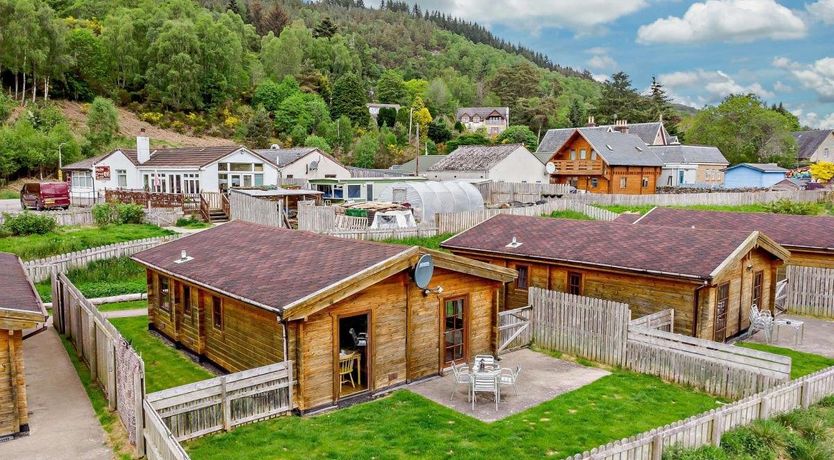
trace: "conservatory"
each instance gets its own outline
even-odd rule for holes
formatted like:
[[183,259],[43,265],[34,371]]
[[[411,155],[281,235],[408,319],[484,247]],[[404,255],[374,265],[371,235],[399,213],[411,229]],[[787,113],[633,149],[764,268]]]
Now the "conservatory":
[[415,218],[420,222],[431,221],[436,213],[457,212],[484,209],[484,200],[478,189],[469,182],[461,181],[424,181],[422,182],[402,182],[390,184],[381,189],[376,198],[377,200],[397,203],[409,203],[413,210]]

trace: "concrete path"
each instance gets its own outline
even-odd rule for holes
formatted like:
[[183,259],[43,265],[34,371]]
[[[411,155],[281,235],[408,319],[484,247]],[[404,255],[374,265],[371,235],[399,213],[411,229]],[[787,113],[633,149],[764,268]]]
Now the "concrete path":
[[55,330],[50,326],[47,330],[24,341],[24,361],[30,417],[30,435],[22,437],[0,444],[0,459],[50,460],[55,459],[111,459],[114,455],[105,442],[105,434],[96,417],[88,397],[71,362]]
[[[773,337],[769,345],[778,346],[828,357],[834,359],[834,322],[810,317],[791,315],[779,315],[776,320],[794,320],[803,322],[804,328],[804,338],[798,343],[796,335],[797,330],[787,326],[779,326],[778,331],[774,328]],[[765,343],[765,337],[763,332],[758,332],[748,341],[761,343]]]
[[106,312],[102,312],[102,316],[109,319],[116,318],[121,318],[141,316],[145,316],[149,313],[147,308],[139,308],[141,309],[119,310]]

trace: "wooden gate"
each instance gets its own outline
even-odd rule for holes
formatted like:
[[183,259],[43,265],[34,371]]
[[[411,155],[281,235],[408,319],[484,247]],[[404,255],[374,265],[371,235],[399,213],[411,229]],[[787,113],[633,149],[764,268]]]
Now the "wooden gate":
[[498,316],[499,322],[499,339],[497,352],[507,351],[523,347],[529,345],[532,339],[532,329],[530,326],[532,311],[532,306],[525,306],[517,309],[499,312]]

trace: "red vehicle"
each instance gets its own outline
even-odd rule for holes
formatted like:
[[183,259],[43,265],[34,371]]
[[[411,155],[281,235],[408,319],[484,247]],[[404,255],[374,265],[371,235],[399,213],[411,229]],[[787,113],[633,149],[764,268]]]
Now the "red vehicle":
[[34,209],[39,210],[60,208],[65,209],[69,208],[70,204],[69,185],[64,182],[45,182],[39,183],[25,183],[20,193],[21,208],[26,209]]

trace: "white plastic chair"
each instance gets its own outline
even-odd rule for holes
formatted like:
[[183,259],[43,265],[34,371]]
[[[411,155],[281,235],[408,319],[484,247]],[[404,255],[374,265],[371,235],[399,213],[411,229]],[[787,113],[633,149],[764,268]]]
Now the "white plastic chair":
[[765,310],[760,310],[756,304],[751,305],[750,322],[750,333],[751,337],[756,331],[764,331],[766,342],[770,344],[774,323],[774,319],[769,311]]
[[459,384],[465,384],[467,387],[468,397],[470,397],[471,393],[472,382],[471,375],[469,372],[468,366],[464,364],[457,366],[453,360],[452,364],[452,368],[454,375],[454,379],[452,391],[450,397],[450,401],[452,400]]
[[476,355],[474,359],[474,365],[476,370],[480,367],[480,363],[483,362],[487,366],[495,366],[495,360],[494,356],[490,355]]
[[478,392],[487,393],[492,393],[494,396],[495,406],[495,410],[498,410],[499,395],[498,382],[499,373],[477,373],[472,374],[472,410],[474,411],[476,395]]
[[515,370],[508,368],[502,368],[499,375],[498,380],[499,386],[507,386],[512,385],[514,392],[516,396],[518,395],[517,388],[516,384],[521,370],[520,366],[516,366]]

